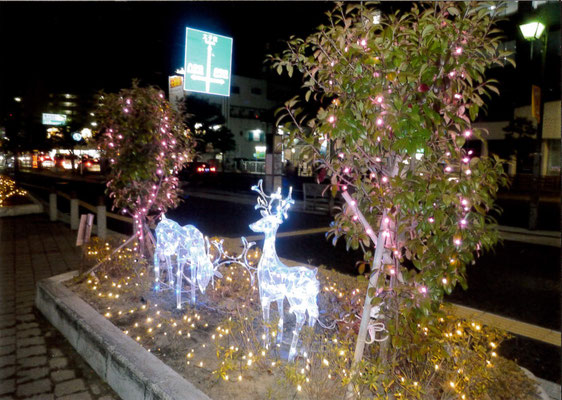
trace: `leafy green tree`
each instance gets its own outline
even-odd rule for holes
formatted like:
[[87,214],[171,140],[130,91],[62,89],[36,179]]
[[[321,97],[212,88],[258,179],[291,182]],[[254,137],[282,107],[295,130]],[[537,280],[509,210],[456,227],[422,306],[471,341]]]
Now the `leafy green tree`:
[[179,114],[171,108],[162,91],[154,87],[141,88],[134,83],[132,89],[124,89],[115,95],[102,93],[101,102],[97,115],[101,130],[97,140],[105,158],[109,160],[110,170],[107,176],[107,191],[113,200],[113,209],[118,209],[124,214],[130,215],[134,221],[134,234],[138,237],[140,245],[139,250],[146,255],[152,248],[149,238],[153,239],[148,228],[149,223],[159,218],[167,209],[175,207],[179,203],[177,174],[194,153],[194,143]]
[[[500,65],[509,52],[499,51],[500,31],[493,26],[500,8],[498,3],[473,2],[427,2],[413,3],[410,11],[382,14],[374,6],[354,3],[338,3],[328,15],[328,22],[305,39],[291,37],[283,54],[267,56],[272,68],[291,76],[296,69],[304,75],[305,96],[288,100],[280,120],[292,131],[291,142],[296,137],[306,144],[307,150],[329,175],[333,195],[341,191],[346,201],[328,233],[335,239],[344,238],[352,249],[362,248],[366,262],[371,262],[371,273],[355,353],[354,366],[361,360],[373,305],[380,308],[377,318],[385,327],[390,339],[381,343],[380,354],[383,360],[392,360],[392,355],[406,347],[404,329],[414,329],[419,319],[438,310],[444,293],[450,293],[457,284],[466,287],[466,268],[482,250],[491,248],[498,239],[495,223],[489,215],[498,187],[506,182],[501,159],[471,157],[463,147],[468,136],[481,138],[481,132],[471,126],[484,102],[483,97],[498,91],[493,80],[485,80],[485,70],[495,64]],[[324,104],[315,115],[304,114],[301,104],[313,99]],[[319,150],[326,140],[331,151],[324,155]]]
[[185,121],[187,125],[192,132],[197,143],[196,149],[198,153],[203,153],[208,152],[210,148],[212,152],[220,152],[224,153],[235,149],[235,143],[233,133],[225,126],[225,119],[218,106],[211,104],[207,101],[193,96],[186,96],[182,105],[185,111]]

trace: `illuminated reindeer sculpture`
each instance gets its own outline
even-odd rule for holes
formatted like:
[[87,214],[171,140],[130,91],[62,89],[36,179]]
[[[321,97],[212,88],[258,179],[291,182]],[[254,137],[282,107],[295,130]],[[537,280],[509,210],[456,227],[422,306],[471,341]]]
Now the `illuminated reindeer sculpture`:
[[[196,284],[203,294],[213,275],[221,276],[215,268],[208,255],[208,246],[203,234],[192,225],[181,226],[176,222],[167,218],[163,214],[162,219],[155,229],[157,242],[154,257],[155,290],[160,290],[162,284],[171,289],[175,288],[177,308],[181,308],[182,283],[185,278],[190,283],[191,299],[192,304],[196,302],[195,289]],[[160,263],[161,259],[165,260],[167,271],[167,283],[161,281],[161,274]],[[190,270],[189,278],[183,271],[187,266]],[[172,257],[175,257],[176,268],[173,272]]]
[[[290,267],[283,264],[279,259],[276,253],[275,242],[276,233],[279,226],[287,216],[287,210],[294,202],[291,198],[292,187],[286,199],[282,199],[280,188],[268,197],[262,190],[262,179],[257,186],[253,186],[252,190],[259,193],[258,202],[254,209],[259,209],[263,218],[249,226],[253,232],[263,232],[265,236],[262,255],[257,268],[259,292],[265,325],[265,340],[267,345],[269,338],[268,325],[270,317],[270,304],[275,301],[278,305],[279,317],[277,343],[282,343],[283,333],[283,305],[286,297],[290,306],[290,311],[296,316],[296,323],[289,353],[288,360],[292,361],[296,354],[299,334],[308,312],[308,323],[312,328],[317,320],[319,315],[317,303],[317,296],[319,292],[319,283],[316,276],[317,270],[301,266]],[[277,200],[277,206],[272,211],[272,205]]]

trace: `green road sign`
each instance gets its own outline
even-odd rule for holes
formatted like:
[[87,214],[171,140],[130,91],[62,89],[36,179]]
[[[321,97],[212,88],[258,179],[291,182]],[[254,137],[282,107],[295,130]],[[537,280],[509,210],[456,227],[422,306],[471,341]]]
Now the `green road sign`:
[[187,91],[196,92],[226,96],[230,96],[231,65],[232,49],[233,38],[223,36],[190,28],[188,27],[186,31],[185,66],[184,89]]

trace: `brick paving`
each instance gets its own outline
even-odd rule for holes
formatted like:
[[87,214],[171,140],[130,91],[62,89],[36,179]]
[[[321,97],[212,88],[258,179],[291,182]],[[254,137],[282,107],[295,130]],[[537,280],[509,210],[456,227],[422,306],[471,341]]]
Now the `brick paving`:
[[79,268],[80,252],[74,245],[76,235],[67,225],[59,222],[51,223],[46,215],[38,214],[25,216],[0,218],[0,400],[40,399],[103,400],[119,399],[119,397],[84,361],[65,339],[34,307],[35,285],[38,280]]

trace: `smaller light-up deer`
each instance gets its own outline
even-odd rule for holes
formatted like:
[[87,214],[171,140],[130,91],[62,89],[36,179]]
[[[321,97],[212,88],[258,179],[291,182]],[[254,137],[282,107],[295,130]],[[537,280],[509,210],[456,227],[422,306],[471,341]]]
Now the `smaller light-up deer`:
[[[319,283],[316,276],[317,270],[301,266],[289,267],[282,263],[277,256],[275,245],[276,232],[279,226],[287,216],[287,210],[294,202],[291,198],[292,187],[286,199],[282,199],[280,188],[268,197],[262,190],[262,179],[251,189],[259,193],[258,203],[254,208],[259,209],[263,218],[249,226],[253,232],[263,232],[265,236],[262,255],[257,268],[258,283],[260,298],[265,324],[265,340],[267,345],[269,338],[268,328],[270,305],[274,301],[278,303],[279,317],[277,342],[282,344],[283,330],[283,302],[286,297],[290,305],[290,311],[296,316],[296,323],[289,353],[288,360],[292,361],[295,357],[300,331],[305,321],[307,312],[309,326],[313,326],[318,318],[317,296],[319,292]],[[272,210],[273,201],[277,201],[276,208]]]
[[[194,305],[196,300],[195,289],[197,284],[203,294],[207,286],[214,274],[221,276],[210,261],[203,234],[192,225],[181,226],[176,222],[166,218],[164,214],[155,231],[157,242],[154,256],[155,290],[159,290],[162,284],[172,289],[175,282],[175,288],[177,308],[181,308],[182,283],[184,279],[190,283],[191,301]],[[160,264],[161,258],[165,260],[168,282],[161,282],[161,273]],[[175,255],[176,268],[173,272],[172,259]],[[190,270],[190,276],[186,275],[184,271],[187,266]]]

